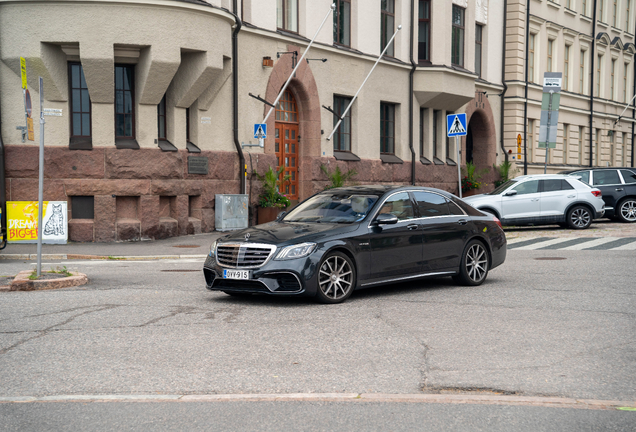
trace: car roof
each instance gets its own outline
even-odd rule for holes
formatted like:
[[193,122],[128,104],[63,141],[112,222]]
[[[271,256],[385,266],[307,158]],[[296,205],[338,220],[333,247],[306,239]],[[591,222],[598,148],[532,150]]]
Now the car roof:
[[560,171],[559,174],[563,174],[565,175],[584,171],[595,170],[611,170],[622,169],[634,171],[636,172],[636,168],[632,167],[587,167],[585,168],[581,168],[572,170]]
[[326,190],[320,193],[326,193],[326,194],[335,192],[339,193],[362,194],[377,195],[381,196],[389,192],[404,190],[407,191],[417,190],[435,192],[450,198],[454,196],[450,193],[443,190],[429,187],[406,185],[358,185],[356,186],[348,186]]
[[523,181],[534,179],[561,179],[567,177],[566,175],[562,174],[533,174],[529,175],[525,175],[519,176],[512,180]]

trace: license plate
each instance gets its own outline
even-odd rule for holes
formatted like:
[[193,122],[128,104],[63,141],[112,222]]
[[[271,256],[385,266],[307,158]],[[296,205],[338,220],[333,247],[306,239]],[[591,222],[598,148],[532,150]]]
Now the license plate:
[[226,279],[240,279],[245,280],[250,279],[250,271],[248,270],[232,270],[224,269],[223,272],[223,278]]

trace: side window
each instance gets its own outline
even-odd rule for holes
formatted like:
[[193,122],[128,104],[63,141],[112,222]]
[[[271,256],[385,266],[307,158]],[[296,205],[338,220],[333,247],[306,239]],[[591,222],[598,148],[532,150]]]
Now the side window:
[[575,189],[566,179],[562,179],[561,182],[562,186],[562,190],[570,190]]
[[580,177],[580,181],[584,182],[585,183],[590,184],[589,178],[590,176],[590,171],[581,171],[583,172],[579,172],[572,174],[575,176],[576,176]]
[[529,194],[538,192],[539,180],[532,180],[520,184],[513,188],[513,190],[516,190],[518,195]]
[[448,207],[451,215],[461,216],[465,216],[465,214],[460,207],[456,204],[450,201],[448,201]]
[[385,213],[389,213],[397,216],[399,220],[405,220],[414,218],[414,214],[412,204],[409,196],[407,192],[403,192],[394,195],[388,198],[383,204],[379,213],[380,214]]
[[421,217],[427,217],[446,216],[450,214],[446,199],[442,196],[434,193],[426,192],[414,192],[413,194]]
[[543,185],[542,192],[549,192],[558,191],[562,190],[562,186],[561,181],[560,179],[548,179],[544,180],[540,180]]
[[621,174],[624,180],[625,184],[635,184],[636,182],[636,173],[633,172],[629,170],[621,170]]
[[593,186],[612,185],[621,184],[620,177],[619,179],[618,171],[614,170],[595,170],[593,177]]

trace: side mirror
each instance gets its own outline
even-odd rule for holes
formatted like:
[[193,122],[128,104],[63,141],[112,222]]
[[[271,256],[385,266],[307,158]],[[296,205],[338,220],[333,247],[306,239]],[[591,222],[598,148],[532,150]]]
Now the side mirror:
[[517,195],[518,192],[516,190],[512,190],[507,192],[503,195],[506,196],[512,196]]
[[377,216],[375,220],[378,225],[382,225],[395,224],[398,222],[398,218],[395,215],[387,213],[382,213]]
[[283,211],[281,212],[277,215],[277,216],[275,220],[277,222],[283,219],[283,218],[287,213],[287,211]]

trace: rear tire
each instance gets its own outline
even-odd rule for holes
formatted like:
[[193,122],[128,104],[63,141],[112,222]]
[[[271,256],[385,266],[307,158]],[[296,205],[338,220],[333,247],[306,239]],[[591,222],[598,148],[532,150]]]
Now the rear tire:
[[469,286],[477,286],[482,284],[486,279],[489,269],[489,254],[484,244],[476,240],[472,240],[465,247],[460,264],[459,273],[453,277],[454,281],[459,284]]
[[632,223],[636,222],[636,199],[632,198],[627,198],[620,203],[616,212],[616,217],[621,221],[627,223]]
[[583,206],[575,206],[568,211],[567,216],[567,221],[568,225],[571,229],[578,230],[587,229],[591,225],[593,218],[591,211],[587,207]]

